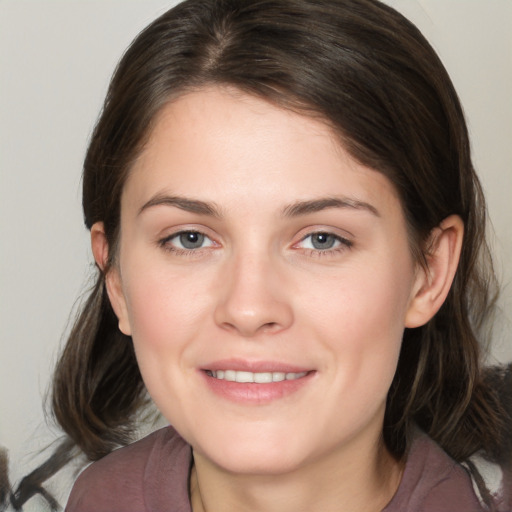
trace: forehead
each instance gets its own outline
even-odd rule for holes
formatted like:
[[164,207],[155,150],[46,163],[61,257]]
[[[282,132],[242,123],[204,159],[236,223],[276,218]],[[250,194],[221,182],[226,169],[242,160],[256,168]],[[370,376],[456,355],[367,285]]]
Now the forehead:
[[157,193],[171,193],[175,195],[193,195],[199,199],[219,201],[227,207],[268,203],[270,199],[283,202],[342,193],[348,193],[357,200],[381,203],[385,200],[396,201],[395,189],[385,176],[356,162],[342,146],[336,133],[324,121],[278,107],[266,101],[231,88],[212,88],[186,93],[167,104],[157,116],[147,143],[133,168],[125,188],[125,194],[140,202]]

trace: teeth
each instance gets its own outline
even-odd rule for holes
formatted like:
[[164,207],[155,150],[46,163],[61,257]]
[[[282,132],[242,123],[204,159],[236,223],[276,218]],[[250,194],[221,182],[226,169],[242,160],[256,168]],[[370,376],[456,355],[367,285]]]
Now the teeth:
[[265,383],[280,382],[286,380],[294,380],[305,376],[307,372],[294,373],[274,372],[267,372],[255,373],[246,371],[224,370],[220,370],[216,371],[210,371],[208,372],[211,376],[221,380],[243,383]]

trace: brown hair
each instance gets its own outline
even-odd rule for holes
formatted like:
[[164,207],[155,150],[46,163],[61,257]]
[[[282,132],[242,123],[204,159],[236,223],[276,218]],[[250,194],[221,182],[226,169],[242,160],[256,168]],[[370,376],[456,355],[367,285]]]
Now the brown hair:
[[[165,103],[186,91],[214,84],[229,85],[287,108],[325,119],[338,133],[344,146],[358,161],[389,177],[401,197],[415,256],[421,263],[430,231],[449,215],[458,214],[465,223],[465,237],[458,271],[445,305],[427,325],[405,331],[397,372],[389,393],[383,434],[389,450],[400,458],[408,447],[411,424],[416,423],[457,460],[462,461],[481,448],[493,454],[504,433],[506,414],[480,370],[481,349],[477,340],[494,301],[494,275],[485,239],[485,200],[471,161],[467,128],[457,95],[442,63],[418,29],[392,8],[373,0],[186,0],[149,25],[135,40],[118,64],[86,155],[83,177],[83,204],[86,227],[102,220],[113,258],[119,231],[121,193],[131,166],[143,147],[155,117]],[[100,458],[116,446],[129,442],[138,414],[148,400],[129,338],[120,333],[105,290],[104,272],[98,271],[96,283],[82,308],[55,371],[53,387],[53,411],[62,428],[91,459]]]

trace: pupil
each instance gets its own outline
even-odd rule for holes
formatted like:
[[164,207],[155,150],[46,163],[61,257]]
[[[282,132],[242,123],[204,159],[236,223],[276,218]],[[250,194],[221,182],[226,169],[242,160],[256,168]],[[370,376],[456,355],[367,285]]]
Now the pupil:
[[335,238],[331,235],[327,233],[317,233],[312,236],[312,244],[315,249],[327,249],[332,248],[335,242]]
[[194,249],[200,247],[203,243],[204,239],[204,235],[200,233],[194,232],[185,232],[180,235],[180,242],[184,248],[189,249]]

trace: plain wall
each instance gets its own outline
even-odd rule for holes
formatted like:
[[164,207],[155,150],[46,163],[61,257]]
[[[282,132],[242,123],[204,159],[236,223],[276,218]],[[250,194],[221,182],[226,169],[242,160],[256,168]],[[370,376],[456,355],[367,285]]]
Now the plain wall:
[[[0,416],[0,444],[9,450],[11,461],[11,479],[15,481],[32,469],[41,456],[36,453],[56,436],[44,423],[42,399],[49,382],[51,371],[71,310],[93,268],[88,239],[82,220],[80,190],[81,165],[87,141],[100,108],[111,73],[122,52],[140,29],[175,2],[151,0],[45,0],[0,0]],[[388,1],[416,23],[438,51],[452,77],[466,111],[473,143],[474,160],[483,182],[496,235],[496,262],[505,285],[500,304],[502,311],[492,359],[512,361],[512,167],[512,2],[504,0],[397,0]],[[54,480],[51,487],[62,497],[66,495],[72,476]],[[25,510],[40,510],[41,503],[34,499]]]

